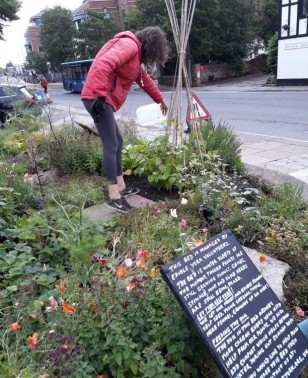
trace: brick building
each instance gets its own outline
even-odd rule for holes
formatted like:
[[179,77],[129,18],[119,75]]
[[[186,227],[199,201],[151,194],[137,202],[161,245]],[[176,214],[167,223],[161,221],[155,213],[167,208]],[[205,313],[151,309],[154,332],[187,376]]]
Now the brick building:
[[42,16],[48,9],[49,8],[45,8],[37,14],[31,17],[29,21],[30,25],[29,25],[25,34],[25,45],[26,51],[27,53],[32,51],[34,52],[38,52],[42,51],[42,48],[40,38],[40,31],[42,23]]
[[[79,24],[85,20],[86,16],[86,11],[90,9],[99,13],[105,18],[120,22],[123,16],[136,7],[135,0],[81,0],[81,6],[72,12],[72,21],[77,29]],[[47,7],[40,12],[30,18],[30,23],[25,34],[25,47],[27,53],[31,51],[38,52],[42,51],[42,48],[40,40],[40,30],[42,23],[42,16],[48,9]]]

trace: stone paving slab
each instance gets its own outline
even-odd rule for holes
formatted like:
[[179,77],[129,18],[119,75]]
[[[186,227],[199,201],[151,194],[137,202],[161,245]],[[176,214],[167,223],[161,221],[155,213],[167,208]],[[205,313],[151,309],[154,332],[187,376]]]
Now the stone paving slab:
[[[95,205],[88,208],[84,209],[83,216],[87,217],[91,221],[106,221],[110,220],[113,216],[117,216],[123,214],[115,209],[110,208],[104,203],[102,204]],[[139,208],[147,206],[153,206],[154,202],[139,195],[134,195],[126,198],[128,203],[135,208]]]
[[262,168],[264,168],[269,161],[270,160],[266,158],[261,156],[252,155],[248,155],[242,154],[241,157],[241,159],[244,164],[248,164],[256,166]]
[[284,276],[290,268],[288,264],[271,257],[265,255],[267,260],[261,264],[259,260],[260,253],[255,250],[245,247],[243,247],[249,257],[260,272],[271,288],[278,297],[280,301],[284,302],[283,285],[283,280]]
[[265,150],[279,149],[283,147],[283,144],[279,142],[271,141],[260,141],[256,143],[251,143],[249,146],[253,148],[261,150]]
[[259,156],[267,159],[270,161],[275,161],[288,157],[290,158],[295,157],[294,152],[283,151],[285,150],[282,148],[279,150],[273,149],[263,150],[256,153],[255,152],[255,156]]
[[299,179],[307,184],[308,184],[308,168],[306,168],[301,170],[300,170],[290,173],[290,175],[298,179]]

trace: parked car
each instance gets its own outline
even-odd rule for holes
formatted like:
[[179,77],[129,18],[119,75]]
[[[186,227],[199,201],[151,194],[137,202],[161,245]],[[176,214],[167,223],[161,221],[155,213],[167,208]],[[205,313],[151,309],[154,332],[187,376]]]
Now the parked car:
[[35,94],[31,94],[28,90],[25,85],[14,85],[6,83],[0,83],[0,125],[1,127],[5,126],[10,123],[12,114],[20,113],[26,110],[31,110],[40,115],[42,111],[42,102]]

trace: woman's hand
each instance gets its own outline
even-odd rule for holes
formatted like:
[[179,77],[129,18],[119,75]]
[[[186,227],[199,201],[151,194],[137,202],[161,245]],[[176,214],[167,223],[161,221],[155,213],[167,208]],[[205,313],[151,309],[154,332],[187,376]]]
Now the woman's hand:
[[166,115],[168,110],[168,107],[164,101],[163,99],[161,103],[160,102],[160,107],[163,115]]

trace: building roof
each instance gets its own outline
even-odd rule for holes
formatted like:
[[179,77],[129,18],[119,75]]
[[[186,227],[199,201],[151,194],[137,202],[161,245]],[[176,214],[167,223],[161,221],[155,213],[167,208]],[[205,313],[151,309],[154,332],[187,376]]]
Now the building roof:
[[30,18],[29,22],[32,23],[34,19],[41,18],[43,14],[47,12],[49,10],[48,6],[41,11],[35,15]]

